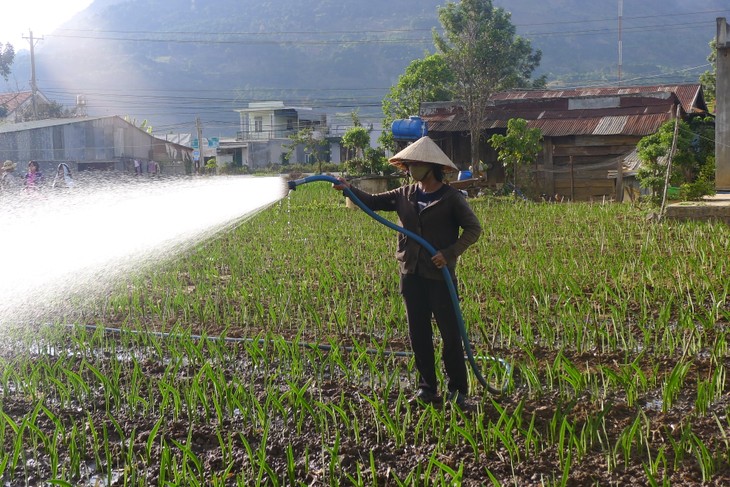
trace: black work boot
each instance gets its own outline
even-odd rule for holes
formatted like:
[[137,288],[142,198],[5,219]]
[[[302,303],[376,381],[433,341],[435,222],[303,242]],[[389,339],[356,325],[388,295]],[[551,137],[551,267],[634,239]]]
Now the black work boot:
[[441,402],[442,398],[436,393],[426,388],[420,388],[413,398],[408,401],[412,405],[420,403],[425,404],[436,404]]

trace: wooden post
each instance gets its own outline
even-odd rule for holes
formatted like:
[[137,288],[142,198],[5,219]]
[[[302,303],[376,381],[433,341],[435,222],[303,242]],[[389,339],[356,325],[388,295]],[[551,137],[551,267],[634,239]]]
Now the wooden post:
[[575,201],[574,175],[574,171],[573,156],[570,156],[569,160],[570,170],[570,187],[571,201]]
[[552,138],[545,138],[543,142],[543,147],[544,159],[543,164],[545,169],[544,176],[544,191],[550,198],[554,197],[556,193],[555,188],[554,162],[553,159],[553,143]]
[[667,160],[667,164],[664,183],[662,201],[659,213],[659,218],[660,220],[666,209],[667,196],[672,166],[672,162],[676,149],[679,122],[681,113],[681,105],[678,105],[676,111],[675,124],[671,148]]
[[615,198],[617,202],[622,202],[624,194],[623,181],[623,159],[619,156],[617,166],[616,191]]

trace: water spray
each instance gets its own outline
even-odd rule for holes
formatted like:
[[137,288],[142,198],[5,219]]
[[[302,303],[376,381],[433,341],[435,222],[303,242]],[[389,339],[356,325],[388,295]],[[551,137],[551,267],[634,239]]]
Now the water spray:
[[174,258],[280,200],[289,193],[279,177],[258,178],[234,176],[207,178],[134,178],[91,171],[78,177],[74,189],[43,187],[37,192],[0,195],[3,207],[0,213],[0,232],[3,260],[0,275],[0,325],[36,322],[51,312],[55,315],[75,314],[79,301],[101,296],[119,282],[120,277],[149,268],[166,259]]
[[[508,387],[512,372],[512,368],[510,364],[502,359],[489,356],[479,357],[480,359],[493,362],[502,369],[501,380],[497,387],[489,383],[482,374],[473,355],[460,307],[457,292],[448,269],[445,265],[442,270],[449,291],[456,316],[465,352],[472,369],[480,384],[493,394],[503,393]],[[434,257],[438,251],[428,242],[420,236],[402,227],[395,224],[374,212],[358,198],[350,188],[344,187],[343,192],[347,197],[371,217],[384,225],[413,239],[428,251]],[[287,182],[289,190],[295,190],[299,185],[319,181],[326,181],[336,185],[342,182],[336,178],[328,175],[313,175],[307,177]]]

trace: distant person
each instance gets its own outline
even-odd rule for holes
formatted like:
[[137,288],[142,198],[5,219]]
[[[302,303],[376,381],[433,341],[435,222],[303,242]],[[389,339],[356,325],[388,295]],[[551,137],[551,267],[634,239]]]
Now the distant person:
[[156,162],[152,160],[150,160],[147,167],[148,173],[152,176],[156,175],[158,171]]
[[28,164],[28,170],[24,177],[25,185],[25,189],[29,191],[33,191],[39,189],[43,182],[43,175],[39,168],[38,162],[31,160]]
[[52,188],[61,189],[69,189],[75,187],[75,182],[73,179],[70,169],[66,163],[60,163],[57,168],[56,175],[52,184]]
[[140,160],[136,159],[134,159],[134,165],[135,175],[140,175],[142,172],[141,164]]
[[13,172],[17,166],[17,164],[10,160],[6,160],[0,168],[0,193],[12,192],[20,187],[20,182]]

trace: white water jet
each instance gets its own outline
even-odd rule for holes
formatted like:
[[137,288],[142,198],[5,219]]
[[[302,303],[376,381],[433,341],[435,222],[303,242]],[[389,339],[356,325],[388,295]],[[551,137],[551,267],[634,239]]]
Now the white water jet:
[[214,234],[237,223],[286,196],[286,186],[282,179],[238,176],[167,179],[126,178],[122,180],[96,176],[80,179],[73,190],[61,192],[46,187],[33,194],[21,192],[12,195],[4,194],[0,200],[0,323],[14,323],[33,319],[37,311],[47,308],[71,292],[98,293],[121,275],[176,256]]

